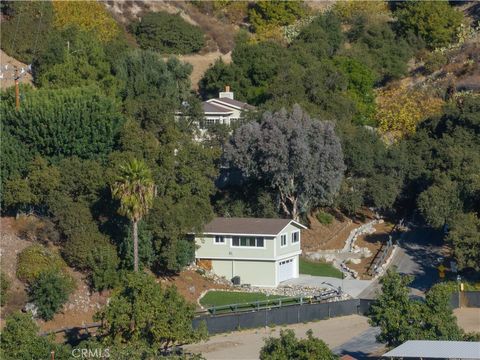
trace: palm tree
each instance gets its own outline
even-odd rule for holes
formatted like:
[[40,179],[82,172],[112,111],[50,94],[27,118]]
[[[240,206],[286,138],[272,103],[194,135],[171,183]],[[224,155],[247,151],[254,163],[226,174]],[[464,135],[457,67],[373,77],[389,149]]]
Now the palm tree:
[[156,187],[153,181],[151,171],[143,161],[134,159],[120,167],[120,175],[114,184],[111,188],[113,197],[120,200],[120,207],[118,211],[121,215],[128,217],[131,221],[133,226],[134,254],[134,271],[138,272],[138,222],[146,215],[148,211],[153,205],[153,200],[156,195]]

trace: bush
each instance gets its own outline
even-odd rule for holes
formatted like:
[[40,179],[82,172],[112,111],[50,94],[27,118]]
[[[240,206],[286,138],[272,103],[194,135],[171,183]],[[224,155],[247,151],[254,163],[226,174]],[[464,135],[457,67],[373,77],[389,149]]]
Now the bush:
[[431,74],[436,71],[440,70],[443,66],[447,64],[448,60],[446,55],[440,52],[431,52],[427,57],[424,64],[424,67],[427,74]]
[[10,279],[9,279],[3,271],[1,271],[0,274],[0,305],[3,306],[5,305],[8,299],[8,295],[7,293],[11,285]]
[[91,264],[90,257],[96,252],[98,248],[109,244],[108,238],[104,235],[100,233],[93,225],[89,230],[80,230],[69,237],[65,243],[62,254],[69,265],[78,269],[83,270],[89,269]]
[[66,264],[58,254],[39,244],[34,244],[24,249],[18,256],[16,274],[18,279],[25,282],[31,283],[43,272],[47,270],[53,270],[60,271],[66,268]]
[[98,244],[93,252],[89,255],[88,260],[91,273],[90,274],[90,278],[91,287],[97,291],[101,291],[105,289],[112,288],[117,285],[119,278],[117,271],[120,262],[116,250],[114,246],[110,244]]
[[183,20],[180,15],[174,15],[164,12],[152,12],[144,15],[141,21],[132,26],[132,30],[141,48],[155,50],[163,53],[184,54],[198,52],[205,44],[204,36],[200,28],[190,24]]
[[29,290],[29,300],[37,306],[40,317],[45,320],[51,320],[53,317],[67,301],[75,286],[73,279],[69,276],[54,270],[47,270],[40,273],[39,275],[32,284]]
[[54,225],[51,221],[47,220],[43,220],[38,218],[34,216],[27,216],[23,215],[18,217],[15,224],[19,237],[23,238],[29,241],[38,241],[43,244],[47,244],[49,242],[57,243],[59,240],[59,234]]
[[323,225],[327,225],[332,223],[334,219],[332,215],[321,210],[317,213],[316,217],[319,222]]
[[447,1],[407,1],[399,3],[394,15],[398,18],[395,27],[398,33],[404,36],[409,36],[411,33],[423,39],[427,45],[427,47],[431,49],[448,45],[454,40],[463,19],[462,13],[453,8]]

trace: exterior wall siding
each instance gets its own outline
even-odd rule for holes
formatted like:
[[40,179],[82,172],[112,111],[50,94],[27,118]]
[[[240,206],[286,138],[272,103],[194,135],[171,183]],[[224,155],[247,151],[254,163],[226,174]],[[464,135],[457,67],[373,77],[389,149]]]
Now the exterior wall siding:
[[260,286],[273,287],[277,286],[276,280],[276,262],[272,261],[254,261],[232,260],[212,260],[212,264],[213,270],[217,275],[222,276],[230,280],[235,276],[239,276],[242,284],[248,284],[256,286]]
[[232,241],[231,236],[225,236],[225,244],[214,244],[215,236],[211,235],[205,235],[201,237],[196,237],[196,245],[200,247],[196,251],[196,257],[200,258],[217,259],[215,258],[238,259],[249,259],[270,260],[274,260],[274,238],[264,238],[264,248],[236,247],[232,247]]
[[[295,252],[299,252],[301,249],[300,243],[301,243],[300,229],[293,224],[289,224],[276,238],[275,243],[277,248],[276,253],[277,258],[283,257]],[[291,234],[297,231],[299,232],[299,236],[300,242],[293,244],[291,242]],[[285,247],[281,247],[281,235],[286,233],[287,237],[287,244]]]

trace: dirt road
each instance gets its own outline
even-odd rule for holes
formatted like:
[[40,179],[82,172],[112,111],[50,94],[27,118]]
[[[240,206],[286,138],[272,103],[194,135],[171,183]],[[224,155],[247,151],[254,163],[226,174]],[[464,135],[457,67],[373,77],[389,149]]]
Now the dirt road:
[[454,310],[454,313],[457,318],[457,322],[460,327],[466,332],[480,332],[480,308],[459,308]]
[[[244,360],[257,359],[265,338],[272,336],[278,337],[281,329],[286,328],[278,326],[274,328],[268,328],[256,329],[217,335],[212,337],[206,342],[194,345],[185,346],[185,350],[196,353],[201,353],[207,359],[240,359]],[[369,327],[366,317],[355,315],[340,317],[310,323],[290,325],[288,328],[294,330],[298,337],[305,337],[305,333],[311,328],[313,332],[313,335],[325,341],[330,348],[337,347],[347,342],[353,338],[365,332]]]

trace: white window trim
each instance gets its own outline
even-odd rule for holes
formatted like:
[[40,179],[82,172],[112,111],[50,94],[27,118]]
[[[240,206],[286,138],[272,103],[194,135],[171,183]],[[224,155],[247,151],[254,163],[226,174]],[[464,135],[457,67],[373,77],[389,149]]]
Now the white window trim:
[[[280,236],[280,246],[281,248],[285,248],[288,244],[288,233],[282,233]],[[282,237],[285,236],[285,245],[282,245]]]
[[[292,245],[295,244],[300,243],[300,231],[298,230],[296,231],[292,231],[290,236],[290,240]],[[293,238],[294,234],[298,234],[298,240],[295,242],[293,242]]]
[[[242,236],[245,237],[255,237],[253,238],[262,237],[263,239],[263,247],[251,246],[234,246],[233,243],[233,235],[230,239],[230,248],[237,249],[266,249],[266,238],[261,236]],[[235,236],[238,237],[243,237],[241,236]]]
[[[215,235],[213,239],[213,245],[218,245],[223,246],[227,244],[228,238],[226,236],[222,235]],[[216,237],[218,236],[223,238],[223,242],[216,242]]]

